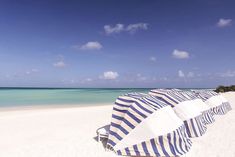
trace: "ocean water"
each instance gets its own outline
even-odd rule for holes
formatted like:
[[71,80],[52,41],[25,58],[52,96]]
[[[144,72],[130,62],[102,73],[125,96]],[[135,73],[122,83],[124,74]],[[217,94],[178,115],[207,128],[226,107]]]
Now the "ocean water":
[[115,101],[118,96],[124,94],[132,92],[141,92],[146,93],[151,89],[104,89],[100,88],[72,89],[35,89],[29,88],[25,89],[19,88],[3,88],[1,89],[0,90],[0,107],[15,107],[19,106],[48,105],[84,105],[107,104],[111,104]]
[[[147,93],[152,89],[146,88],[124,88],[116,89],[118,88],[113,89],[109,88],[102,89],[104,88],[95,88],[61,89],[52,89],[46,88],[48,89],[36,88],[0,88],[0,108],[3,107],[31,106],[38,105],[42,106],[45,105],[89,105],[106,104],[110,104],[114,103],[117,97],[124,94],[132,92],[138,92]],[[183,89],[186,90],[190,90],[188,89]]]

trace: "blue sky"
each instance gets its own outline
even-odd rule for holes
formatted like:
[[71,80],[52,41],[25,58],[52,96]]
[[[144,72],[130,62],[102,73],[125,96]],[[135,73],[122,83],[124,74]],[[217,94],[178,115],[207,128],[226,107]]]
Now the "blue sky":
[[234,61],[235,55],[235,2],[231,0],[192,1],[182,0],[178,1],[156,0],[121,0],[117,1],[113,0],[86,1],[58,0],[35,1],[27,0],[0,0],[0,86],[52,87],[215,87],[219,85],[229,85],[235,83],[235,65]]

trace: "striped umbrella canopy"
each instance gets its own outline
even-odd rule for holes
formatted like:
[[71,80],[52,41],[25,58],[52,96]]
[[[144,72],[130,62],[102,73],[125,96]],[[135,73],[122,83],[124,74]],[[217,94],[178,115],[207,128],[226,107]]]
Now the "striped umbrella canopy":
[[152,96],[146,94],[140,93],[131,93],[118,97],[114,105],[110,127],[110,131],[107,144],[108,147],[112,147],[115,152],[119,155],[138,156],[180,156],[188,152],[192,144],[186,132],[186,130],[182,120],[178,118],[171,107],[162,101],[159,100]]
[[196,95],[200,98],[210,107],[212,112],[214,113],[212,114],[219,115],[223,115],[227,113],[228,111],[232,110],[232,108],[230,104],[222,95],[210,90],[199,90],[201,91],[197,90],[199,91],[195,91]]
[[178,91],[183,91],[183,90],[175,88],[169,90],[174,91],[180,92]]
[[[210,107],[208,106],[210,105],[208,105],[201,100],[198,100],[201,102],[197,104],[197,108],[198,106],[200,111],[201,111],[203,118],[205,124],[210,124],[214,122],[215,120],[214,115]],[[183,90],[185,91],[181,90],[183,91],[180,91],[184,96],[190,98],[188,99],[194,100],[201,99],[197,96],[199,95],[193,91]]]
[[[154,89],[149,92],[149,94],[163,101],[172,107],[179,118],[184,122],[186,129],[187,133],[190,138],[202,136],[206,131],[207,130],[202,113],[200,108],[206,108],[205,104],[200,99],[196,99],[192,100],[190,97],[183,94],[179,91],[166,90],[162,89]],[[202,107],[197,107],[200,106]]]

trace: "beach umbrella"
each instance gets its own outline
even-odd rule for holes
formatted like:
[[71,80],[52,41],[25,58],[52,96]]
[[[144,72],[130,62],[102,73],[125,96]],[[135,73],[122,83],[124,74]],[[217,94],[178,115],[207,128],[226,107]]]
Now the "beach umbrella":
[[175,91],[160,89],[154,89],[149,92],[149,94],[163,101],[169,105],[173,108],[177,116],[184,122],[187,133],[190,138],[202,136],[206,131],[207,130],[205,122],[199,106],[201,106],[205,107],[205,104],[199,99],[192,100],[191,98],[184,95],[179,91]]
[[[202,114],[202,118],[203,118],[205,124],[210,124],[214,122],[215,121],[214,114],[210,107],[206,103],[201,100],[198,101],[201,102],[197,104],[197,106]],[[199,95],[193,91],[185,90],[181,90],[183,91],[180,91],[184,96],[190,98],[188,99],[194,100],[201,99],[197,96]]]
[[179,92],[179,91],[183,91],[183,90],[175,88],[171,89],[168,90]]
[[118,155],[137,156],[158,156],[156,157],[165,156],[180,156],[188,152],[191,146],[191,141],[187,135],[185,127],[181,119],[178,118],[170,106],[154,97],[147,94],[137,93],[132,93],[121,96],[119,96],[114,104],[107,146],[112,148]]
[[198,95],[196,96],[200,98],[212,109],[210,110],[214,113],[212,114],[219,115],[223,115],[227,113],[228,111],[232,110],[232,108],[230,104],[222,95],[215,92],[211,90],[198,90],[194,92]]

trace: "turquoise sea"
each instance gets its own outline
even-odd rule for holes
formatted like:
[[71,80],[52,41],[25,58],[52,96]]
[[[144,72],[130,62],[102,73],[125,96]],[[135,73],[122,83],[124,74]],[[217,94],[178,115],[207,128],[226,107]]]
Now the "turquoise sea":
[[113,89],[109,88],[83,88],[69,89],[47,88],[0,88],[0,107],[15,107],[19,106],[50,105],[83,105],[108,104],[112,104],[118,96],[126,93],[135,92],[141,92],[146,93],[151,89],[147,88],[118,88]]
[[7,88],[4,88],[0,89],[0,107],[9,107],[22,106],[45,105],[66,105],[64,104],[73,105],[75,104],[80,105],[105,104],[109,103],[113,103],[118,96],[126,93],[133,92],[147,92],[151,89],[113,89],[91,88],[70,89],[42,88]]

